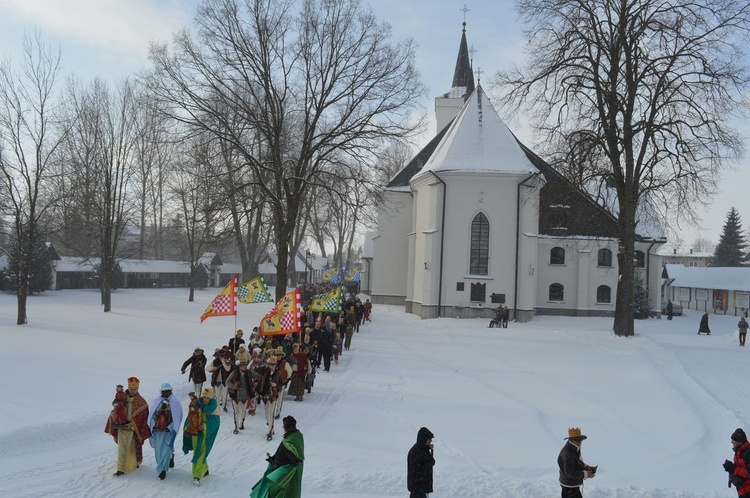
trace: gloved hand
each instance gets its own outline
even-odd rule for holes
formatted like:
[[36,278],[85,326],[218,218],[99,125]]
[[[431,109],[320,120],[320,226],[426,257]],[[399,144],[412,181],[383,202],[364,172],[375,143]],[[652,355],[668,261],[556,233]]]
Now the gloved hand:
[[185,372],[185,370],[181,370],[181,373],[184,374]]
[[723,462],[723,467],[725,471],[731,474],[734,470],[734,464],[728,460],[725,460],[724,464]]

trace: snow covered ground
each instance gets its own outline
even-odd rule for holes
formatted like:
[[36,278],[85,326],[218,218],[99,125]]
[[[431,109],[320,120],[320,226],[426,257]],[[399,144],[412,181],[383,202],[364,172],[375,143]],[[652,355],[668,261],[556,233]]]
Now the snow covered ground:
[[[313,392],[300,404],[287,397],[283,413],[295,415],[306,442],[303,497],[391,498],[406,496],[406,455],[422,425],[435,432],[435,498],[515,497],[559,497],[556,459],[569,427],[580,426],[588,437],[581,450],[586,463],[600,466],[596,477],[584,485],[585,498],[736,497],[720,464],[732,455],[730,435],[736,427],[750,428],[750,348],[738,348],[736,317],[711,316],[712,336],[696,335],[700,312],[689,310],[673,320],[637,321],[634,338],[615,338],[611,333],[611,319],[540,317],[526,324],[511,323],[508,329],[487,329],[487,320],[419,319],[397,307],[375,306],[372,322],[353,337],[352,348],[329,373],[319,372]],[[141,379],[141,393],[150,403],[162,382],[171,382],[185,406],[189,384],[179,367],[197,345],[209,353],[233,336],[234,317],[209,318],[201,325],[198,318],[217,291],[198,291],[195,303],[188,303],[186,289],[118,290],[113,297],[113,313],[102,313],[97,290],[49,292],[29,299],[29,326],[15,326],[16,301],[13,295],[0,294],[0,372],[3,382],[0,416],[0,485],[2,496],[121,497],[176,496],[245,497],[266,466],[264,455],[275,450],[281,438],[266,442],[262,414],[249,419],[243,432],[233,436],[231,413],[222,415],[222,425],[209,461],[211,472],[199,489],[192,485],[189,457],[178,451],[175,468],[164,481],[157,480],[152,448],[144,447],[144,466],[127,476],[113,478],[116,445],[103,430],[116,385],[134,374]],[[237,326],[249,332],[272,305],[240,305]]]

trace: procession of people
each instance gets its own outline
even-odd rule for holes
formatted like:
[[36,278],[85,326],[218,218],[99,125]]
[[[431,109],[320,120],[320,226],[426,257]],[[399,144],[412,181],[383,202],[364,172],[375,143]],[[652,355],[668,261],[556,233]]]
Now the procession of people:
[[[293,334],[263,336],[257,326],[245,342],[243,329],[238,329],[228,342],[214,349],[212,358],[208,359],[203,348],[197,346],[180,367],[181,374],[188,374],[189,389],[185,410],[169,381],[162,383],[158,395],[150,405],[139,393],[140,381],[135,376],[127,379],[127,389],[117,384],[112,410],[105,424],[105,431],[113,437],[118,449],[114,477],[120,477],[139,468],[143,461],[142,447],[147,440],[154,451],[156,473],[158,480],[165,480],[169,471],[175,467],[175,442],[182,426],[182,450],[185,455],[191,453],[191,473],[194,485],[199,486],[210,473],[208,459],[222,424],[223,415],[231,406],[233,434],[237,435],[246,428],[247,417],[255,417],[258,407],[262,407],[265,424],[261,431],[268,442],[275,438],[275,421],[282,417],[285,396],[289,396],[299,403],[312,393],[317,370],[328,372],[338,364],[340,356],[350,350],[352,337],[364,322],[372,322],[372,305],[368,300],[364,303],[353,294],[342,300],[341,309],[326,313],[304,310],[301,315],[301,331]],[[267,457],[269,464],[265,473],[252,490],[252,497],[300,497],[304,454],[304,443],[293,416],[287,416],[282,419],[283,438],[276,453]],[[308,285],[309,292],[321,289]]]

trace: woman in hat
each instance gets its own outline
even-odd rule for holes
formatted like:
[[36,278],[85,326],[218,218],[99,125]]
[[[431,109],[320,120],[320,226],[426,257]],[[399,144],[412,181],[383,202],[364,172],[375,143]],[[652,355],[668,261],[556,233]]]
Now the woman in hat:
[[289,389],[289,394],[295,396],[295,401],[302,401],[306,385],[306,377],[311,368],[307,353],[306,351],[302,349],[298,343],[293,345],[293,351],[292,355],[293,363],[292,367],[293,371],[291,378]]
[[203,384],[206,380],[206,374],[205,370],[207,362],[207,358],[204,354],[204,350],[197,346],[194,350],[193,355],[184,362],[181,368],[181,373],[184,374],[187,368],[190,367],[189,380],[193,382],[196,396],[200,395]]
[[591,478],[595,477],[597,467],[588,466],[583,461],[580,453],[581,449],[581,443],[588,437],[581,433],[580,428],[568,428],[568,433],[567,442],[560,452],[558,457],[559,475],[559,480],[562,490],[561,498],[581,498],[582,496],[580,489],[585,479]]
[[[193,450],[192,465],[193,485],[200,486],[200,480],[209,474],[209,468],[207,460],[217,435],[220,425],[220,413],[218,409],[218,403],[215,397],[213,389],[209,387],[203,389],[201,398],[196,398],[195,393],[189,393],[191,400],[195,401],[197,405],[202,411],[202,426],[198,435],[184,435],[183,440],[183,448],[184,455]],[[186,420],[186,427],[189,421]]]

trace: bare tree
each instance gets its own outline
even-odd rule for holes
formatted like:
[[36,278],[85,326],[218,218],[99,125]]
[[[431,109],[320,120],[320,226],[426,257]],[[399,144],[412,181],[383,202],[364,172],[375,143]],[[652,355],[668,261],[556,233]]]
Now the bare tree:
[[[418,125],[411,115],[424,91],[414,65],[414,42],[391,43],[389,26],[378,21],[371,11],[363,9],[356,0],[306,0],[300,3],[274,0],[204,0],[195,19],[195,35],[185,30],[175,35],[173,56],[165,46],[152,45],[150,53],[155,71],[149,83],[155,93],[171,107],[172,117],[211,133],[231,144],[241,159],[240,167],[250,169],[272,216],[277,254],[277,299],[284,295],[291,238],[300,217],[304,199],[313,185],[328,189],[337,179],[329,166],[335,157],[348,156],[354,164],[369,164],[387,138],[409,135]],[[243,120],[226,120],[224,108],[232,108]]]
[[27,300],[34,247],[38,246],[39,222],[56,199],[47,188],[53,174],[51,166],[54,154],[65,134],[56,114],[59,104],[54,95],[60,68],[60,50],[55,51],[44,41],[38,31],[34,36],[26,35],[23,40],[23,57],[19,68],[14,68],[9,59],[0,63],[0,191],[2,216],[9,218],[10,240],[15,241],[8,254],[15,261],[19,262],[15,285],[17,300],[17,325],[27,324]]
[[569,176],[580,183],[605,183],[617,190],[619,245],[619,276],[613,329],[616,335],[629,336],[634,334],[634,270],[632,262],[637,234],[637,209],[646,196],[664,201],[663,205],[679,205],[682,216],[692,214],[691,206],[706,201],[715,190],[717,173],[726,160],[738,158],[743,150],[738,136],[728,125],[728,119],[746,108],[743,93],[748,87],[748,72],[740,57],[747,33],[750,4],[731,0],[673,0],[519,0],[516,7],[525,23],[528,40],[526,66],[497,73],[495,81],[503,93],[501,100],[506,109],[528,108],[543,142],[551,145],[554,162],[569,164]]
[[[134,173],[134,187],[138,205],[140,232],[139,236],[138,259],[144,259],[148,256],[157,259],[162,259],[162,247],[161,234],[164,222],[166,198],[164,188],[168,181],[168,175],[176,153],[176,147],[167,119],[155,109],[156,103],[150,101],[150,96],[145,92],[141,92],[137,98],[140,103],[135,110],[138,114],[136,138],[133,151]],[[147,254],[147,243],[151,246]],[[147,230],[150,224],[152,230]]]
[[67,193],[65,215],[69,224],[67,242],[76,253],[99,258],[101,301],[105,312],[111,311],[112,276],[116,267],[126,226],[132,221],[136,205],[132,197],[133,149],[138,140],[138,113],[136,109],[137,100],[133,84],[126,80],[120,83],[113,92],[101,79],[96,79],[86,87],[75,81],[71,83],[67,96],[71,118],[73,123],[65,145],[66,155],[61,162],[63,169],[60,179],[60,191]]
[[214,153],[208,140],[199,140],[204,137],[195,138],[188,146],[184,160],[173,176],[171,187],[171,191],[178,206],[180,218],[182,222],[182,233],[184,241],[183,254],[190,264],[189,293],[188,301],[193,302],[196,283],[195,277],[205,248],[209,241],[214,224],[216,213],[215,203],[220,190],[210,180],[213,168],[210,164]]

